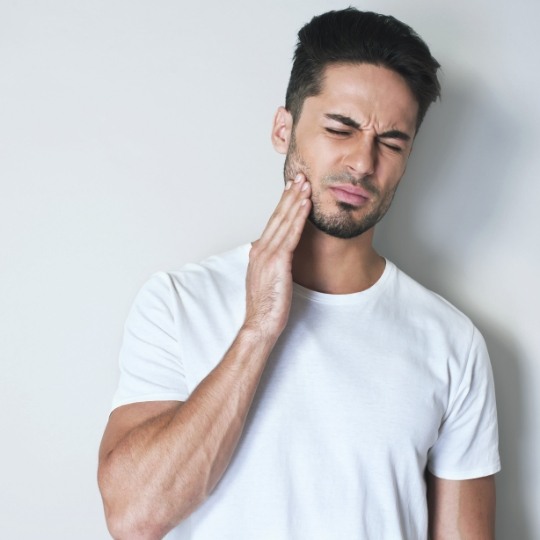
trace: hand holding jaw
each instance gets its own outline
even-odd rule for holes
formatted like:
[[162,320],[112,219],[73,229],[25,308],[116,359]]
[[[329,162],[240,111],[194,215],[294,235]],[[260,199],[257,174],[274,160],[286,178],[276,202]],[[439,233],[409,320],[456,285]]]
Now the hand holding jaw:
[[293,180],[288,180],[281,198],[275,210],[269,220],[259,240],[252,244],[246,282],[246,316],[244,325],[258,330],[265,337],[277,338],[283,330],[287,322],[292,296],[292,261],[294,251],[298,244],[311,207],[311,186],[303,174],[299,173]]

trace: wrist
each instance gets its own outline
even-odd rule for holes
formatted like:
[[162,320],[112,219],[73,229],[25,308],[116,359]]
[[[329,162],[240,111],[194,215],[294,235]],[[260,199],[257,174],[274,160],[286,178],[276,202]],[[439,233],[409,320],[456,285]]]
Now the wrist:
[[243,324],[239,332],[239,337],[241,340],[256,346],[265,348],[268,347],[272,349],[280,335],[282,330],[275,330],[270,328],[265,324],[258,321],[246,319]]

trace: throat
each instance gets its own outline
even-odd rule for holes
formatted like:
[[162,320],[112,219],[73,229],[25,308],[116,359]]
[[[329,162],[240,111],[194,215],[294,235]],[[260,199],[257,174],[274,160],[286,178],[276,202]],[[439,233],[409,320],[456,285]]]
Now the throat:
[[368,231],[359,237],[352,239],[342,239],[331,237],[320,232],[308,223],[294,254],[292,267],[293,279],[296,283],[308,289],[327,294],[350,294],[363,291],[374,285],[384,272],[386,261],[372,248],[373,231]]

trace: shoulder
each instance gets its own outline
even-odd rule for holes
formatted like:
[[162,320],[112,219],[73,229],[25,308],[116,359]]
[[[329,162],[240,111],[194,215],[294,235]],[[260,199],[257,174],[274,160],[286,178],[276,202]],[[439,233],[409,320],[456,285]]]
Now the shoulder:
[[198,287],[209,288],[215,287],[226,288],[235,288],[239,285],[244,285],[246,271],[248,263],[250,244],[245,244],[226,252],[216,255],[211,256],[197,263],[189,263],[176,271],[168,272],[166,275],[174,288],[191,290]]
[[221,254],[212,256],[198,263],[190,263],[174,271],[159,271],[150,276],[139,290],[132,305],[128,321],[141,316],[155,320],[161,317],[177,321],[185,309],[216,308],[220,305],[235,304],[243,305],[245,294],[245,278],[249,255],[250,244],[246,244]]
[[478,332],[470,318],[445,298],[424,286],[390,262],[393,268],[393,277],[391,286],[393,301],[397,307],[398,311],[414,324],[420,326],[426,330],[436,331],[444,335],[461,336],[469,342]]
[[250,243],[220,254],[211,256],[198,263],[188,263],[176,271],[158,272],[151,276],[139,292],[135,304],[147,313],[158,311],[176,322],[196,319],[225,311],[226,314],[239,312],[245,303],[245,280],[249,256]]
[[224,289],[235,288],[244,283],[248,260],[250,244],[246,244],[223,253],[211,256],[197,263],[188,263],[177,270],[169,271],[160,271],[153,274],[142,287],[139,296],[166,298],[170,296],[203,290],[207,291],[213,288],[220,288]]

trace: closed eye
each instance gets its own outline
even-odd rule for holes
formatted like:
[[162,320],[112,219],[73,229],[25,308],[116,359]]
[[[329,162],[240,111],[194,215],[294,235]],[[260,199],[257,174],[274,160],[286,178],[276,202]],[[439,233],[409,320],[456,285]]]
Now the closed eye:
[[339,130],[331,128],[325,128],[325,130],[329,133],[333,135],[343,136],[350,135],[351,132],[349,131]]
[[388,143],[383,141],[379,141],[380,143],[381,144],[390,149],[396,152],[403,152],[403,148],[399,146]]

